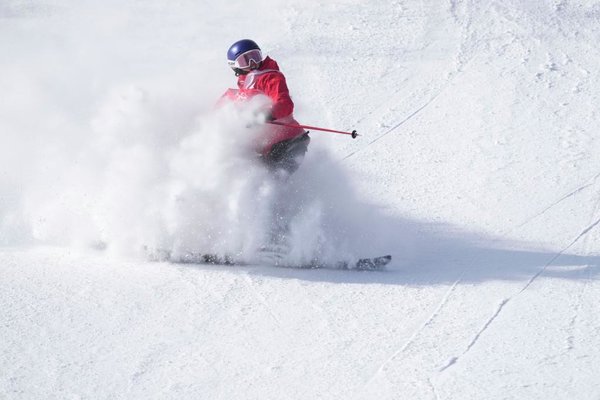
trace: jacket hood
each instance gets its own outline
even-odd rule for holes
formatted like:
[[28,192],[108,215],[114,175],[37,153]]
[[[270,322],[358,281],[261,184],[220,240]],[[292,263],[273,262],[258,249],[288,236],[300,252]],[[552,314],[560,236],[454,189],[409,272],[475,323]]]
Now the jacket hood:
[[260,71],[265,70],[275,70],[279,71],[280,70],[278,65],[276,61],[267,56],[263,61],[262,65],[261,66],[258,70]]

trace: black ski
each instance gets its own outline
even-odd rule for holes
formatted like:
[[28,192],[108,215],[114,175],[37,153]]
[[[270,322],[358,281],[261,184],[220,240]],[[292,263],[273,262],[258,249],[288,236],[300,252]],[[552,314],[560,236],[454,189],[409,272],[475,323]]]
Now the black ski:
[[285,262],[284,258],[281,259],[273,258],[267,261],[247,262],[235,258],[230,256],[222,256],[211,254],[188,253],[178,256],[173,256],[170,254],[163,253],[162,261],[168,261],[173,263],[184,264],[221,265],[223,266],[258,265],[264,264],[277,267],[303,269],[327,269],[344,270],[367,271],[380,271],[385,269],[386,265],[390,263],[392,257],[389,255],[371,258],[361,258],[354,262],[342,261],[334,263],[326,263],[315,260],[308,264],[301,265],[289,264]]
[[[380,271],[385,269],[386,265],[391,262],[392,256],[390,255],[371,258],[363,258],[353,262],[343,261],[331,264],[332,263],[321,263],[316,261],[306,266],[296,266],[296,268],[321,269],[353,270],[358,271]],[[289,267],[294,268],[294,265]]]

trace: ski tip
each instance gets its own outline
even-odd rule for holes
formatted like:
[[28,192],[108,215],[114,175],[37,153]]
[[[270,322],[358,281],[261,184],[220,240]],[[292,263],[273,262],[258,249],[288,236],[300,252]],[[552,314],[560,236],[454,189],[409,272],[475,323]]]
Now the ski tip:
[[355,265],[354,269],[366,271],[372,271],[383,270],[386,265],[391,261],[392,257],[391,255],[380,256],[380,257],[360,259]]
[[373,262],[377,265],[381,265],[383,266],[387,264],[392,261],[392,256],[390,255],[384,255],[386,256],[382,256],[373,258]]
[[378,257],[374,259],[374,263],[379,267],[383,267],[390,263],[392,259],[392,256],[390,255],[386,255],[384,256]]

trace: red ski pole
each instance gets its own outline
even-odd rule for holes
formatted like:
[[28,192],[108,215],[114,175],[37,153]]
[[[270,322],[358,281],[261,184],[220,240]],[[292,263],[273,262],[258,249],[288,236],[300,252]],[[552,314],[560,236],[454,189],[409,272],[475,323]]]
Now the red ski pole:
[[358,135],[356,130],[351,131],[351,132],[335,130],[324,128],[312,126],[297,124],[287,124],[282,122],[274,121],[267,121],[267,123],[277,125],[288,127],[308,129],[321,131],[335,133],[350,135],[354,140]]

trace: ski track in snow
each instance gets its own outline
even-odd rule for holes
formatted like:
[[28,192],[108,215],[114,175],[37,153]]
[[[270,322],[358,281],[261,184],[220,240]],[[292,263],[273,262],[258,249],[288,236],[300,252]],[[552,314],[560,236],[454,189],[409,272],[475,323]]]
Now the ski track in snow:
[[[484,324],[480,330],[476,333],[464,350],[460,355],[453,356],[448,360],[447,364],[439,368],[439,372],[443,372],[453,366],[473,348],[484,333],[489,329],[508,303],[512,300],[516,298],[530,288],[533,283],[557,260],[569,249],[571,248],[595,228],[600,222],[600,217],[580,232],[576,238],[552,257],[538,272],[534,274],[516,294],[502,300],[488,320]],[[580,299],[575,307],[575,314],[571,319],[569,325],[571,327],[575,326],[578,316],[578,312],[580,305]],[[600,197],[598,197],[592,209],[591,218],[595,217],[600,209]],[[590,278],[591,270],[590,266],[586,266],[586,270],[590,271],[587,279],[578,298],[581,299],[584,293]],[[566,340],[572,348],[572,336]],[[593,178],[594,182],[598,176]]]
[[[566,346],[565,349],[555,354],[544,357],[543,362],[547,364],[552,363],[561,358],[566,356],[570,352],[575,350],[576,346],[576,331],[581,319],[582,319],[581,310],[583,306],[583,298],[587,293],[588,289],[592,282],[592,273],[598,266],[587,265],[580,272],[580,274],[585,275],[585,279],[580,285],[575,301],[575,303],[572,307],[572,314],[568,320],[568,323],[565,330],[566,332],[565,342]],[[589,218],[593,219],[600,209],[600,197],[597,198]],[[583,247],[585,251],[589,251],[591,244],[590,236],[586,235],[584,239],[584,243]],[[593,224],[582,232],[583,233],[587,234],[595,224]]]
[[[533,276],[531,278],[519,293],[521,293],[528,289],[531,284],[550,266],[561,256],[568,250],[571,248],[595,228],[600,222],[600,218],[598,218],[588,226],[581,231],[568,245],[563,248],[542,268]],[[600,208],[600,197],[597,197],[590,216],[592,222],[596,217]]]
[[372,376],[366,381],[365,387],[369,386],[379,375],[380,373],[384,371],[386,366],[409,348],[409,347],[421,333],[425,329],[432,324],[435,319],[440,313],[443,308],[447,303],[451,295],[462,280],[464,273],[464,271],[447,291],[433,312],[427,319],[410,337],[402,346],[383,362]]
[[463,353],[459,356],[454,356],[449,360],[448,364],[439,369],[440,372],[442,372],[454,365],[474,347],[480,338],[488,329],[500,314],[503,309],[510,300],[510,298],[501,301],[497,308],[493,314],[485,323],[482,327],[475,335],[467,346]]
[[573,197],[587,189],[594,186],[596,182],[600,176],[600,172],[588,180],[586,182],[549,205],[534,215],[528,218],[524,221],[505,233],[510,233],[515,230],[523,227],[544,214],[564,201],[569,199]]
[[364,150],[390,133],[394,131],[425,109],[437,99],[444,91],[449,85],[449,81],[443,88],[434,95],[420,107],[418,108],[398,123],[377,137],[358,150],[351,153],[342,158],[341,161],[345,160]]
[[[397,123],[359,149],[348,154],[339,160],[341,161],[346,160],[363,151],[386,136],[399,128],[419,114],[428,107],[449,88],[454,80],[464,72],[466,65],[471,61],[472,56],[465,60],[465,56],[468,52],[466,42],[467,44],[472,22],[472,15],[469,9],[467,22],[463,24],[463,34],[462,32],[463,41],[461,44],[459,53],[456,56],[457,64],[454,70],[448,73],[448,76],[442,84],[440,89],[421,105]],[[456,5],[453,1],[451,4],[451,10],[456,19],[455,11]],[[376,109],[364,115],[371,115]],[[381,104],[390,103],[389,99]],[[357,123],[361,121],[360,119]]]
[[[575,330],[581,316],[580,311],[582,307],[582,301],[592,281],[592,271],[599,267],[597,266],[587,265],[582,272],[586,272],[586,278],[578,294],[576,302],[573,308],[573,314],[569,322],[568,330],[570,333],[566,339],[567,345],[567,351],[573,350],[575,346]],[[590,235],[586,235],[600,222],[600,218],[581,234],[586,234],[584,241],[584,251],[589,252],[592,245],[592,241]],[[600,211],[600,192],[598,192],[598,196],[595,202],[595,204],[590,214],[590,220],[596,217]]]
[[[591,231],[594,227],[600,223],[600,218],[587,228],[575,239],[571,243],[558,253],[545,265],[535,274],[531,277],[523,287],[513,296],[502,300],[491,316],[482,327],[475,335],[462,353],[458,356],[454,356],[449,359],[448,363],[439,369],[439,372],[443,372],[454,365],[474,347],[480,338],[491,326],[498,317],[507,304],[512,300],[527,290],[562,254],[576,243],[586,234]],[[574,325],[577,315],[575,315],[571,321],[571,325]]]
[[[462,41],[459,52],[456,55],[457,65],[453,71],[448,72],[448,76],[443,83],[438,91],[431,96],[422,105],[415,109],[404,118],[373,139],[365,145],[341,158],[340,161],[346,160],[363,151],[386,136],[399,128],[427,108],[441,95],[445,92],[455,79],[458,76],[463,72],[465,67],[471,59],[469,58],[465,60],[465,56],[468,51],[467,45],[471,28],[472,16],[470,9],[466,18],[467,22],[463,24]],[[394,95],[389,97],[372,110],[364,113],[362,118],[357,120],[356,123],[360,123],[386,104],[393,104],[390,100],[394,99],[398,96],[399,92],[395,92]],[[450,9],[455,19],[459,20],[456,13],[456,4],[452,1]],[[383,78],[395,71],[388,71],[380,78]],[[333,97],[330,101],[334,101],[337,97]]]

